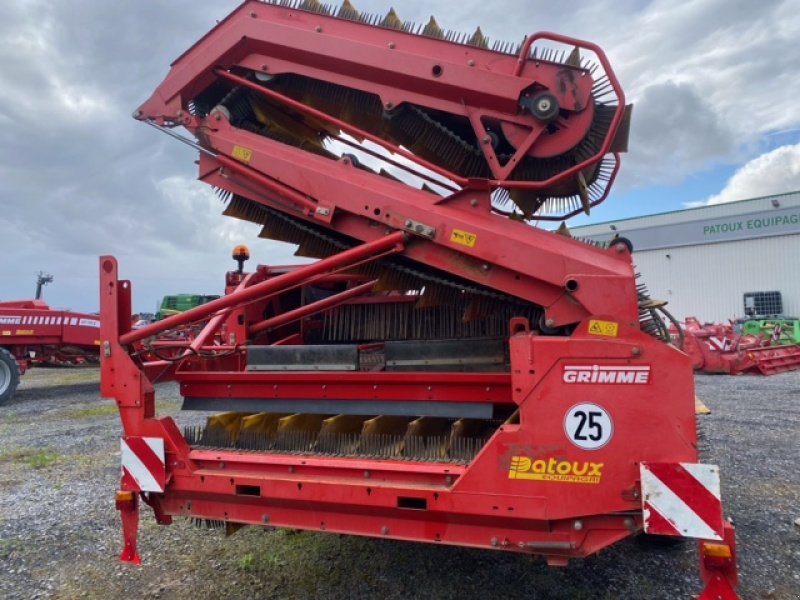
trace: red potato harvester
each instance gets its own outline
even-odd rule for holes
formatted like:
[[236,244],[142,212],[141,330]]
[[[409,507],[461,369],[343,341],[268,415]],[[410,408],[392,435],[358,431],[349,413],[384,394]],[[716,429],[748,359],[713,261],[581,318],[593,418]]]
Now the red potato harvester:
[[[402,22],[392,10],[385,16],[361,14],[348,2],[335,9],[313,2],[245,2],[173,63],[167,78],[133,116],[199,150],[199,178],[218,190],[226,215],[259,223],[263,237],[299,245],[297,254],[318,259],[307,266],[243,268],[247,248],[237,248],[238,269],[227,274],[225,297],[137,330],[130,329],[131,284],[120,278],[114,257],[101,257],[102,391],[118,403],[122,420],[122,483],[116,499],[124,524],[123,560],[137,562],[136,537],[140,500],[150,506],[161,524],[180,516],[223,524],[230,532],[243,525],[277,526],[541,554],[557,566],[643,532],[700,539],[704,597],[737,597],[734,530],[721,511],[718,467],[698,463],[692,367],[688,357],[671,345],[658,305],[635,280],[629,243],[621,238],[602,248],[531,226],[530,220],[564,220],[605,200],[625,149],[629,117],[623,92],[603,52],[593,44],[549,33],[532,34],[520,44],[490,43],[479,30],[469,36],[441,30],[433,18],[424,26]],[[185,410],[216,411],[204,426],[180,430],[172,418],[157,418],[153,380],[178,380]],[[202,329],[163,352],[167,331],[200,322]]]

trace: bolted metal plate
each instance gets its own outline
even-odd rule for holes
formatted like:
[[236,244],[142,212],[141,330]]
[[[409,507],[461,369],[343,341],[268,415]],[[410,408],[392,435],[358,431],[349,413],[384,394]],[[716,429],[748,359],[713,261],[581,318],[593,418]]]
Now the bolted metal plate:
[[247,350],[247,371],[353,371],[358,370],[358,349],[356,345],[324,345],[298,346],[250,346]]
[[386,371],[443,371],[466,372],[498,372],[506,370],[506,340],[498,339],[450,340],[402,341],[385,343]]

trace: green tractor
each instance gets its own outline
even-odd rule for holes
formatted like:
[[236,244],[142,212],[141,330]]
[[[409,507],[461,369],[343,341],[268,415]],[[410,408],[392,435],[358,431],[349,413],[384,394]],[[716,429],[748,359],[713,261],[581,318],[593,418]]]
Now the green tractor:
[[168,295],[163,298],[155,316],[156,321],[161,320],[171,315],[177,314],[219,298],[219,295],[180,294]]

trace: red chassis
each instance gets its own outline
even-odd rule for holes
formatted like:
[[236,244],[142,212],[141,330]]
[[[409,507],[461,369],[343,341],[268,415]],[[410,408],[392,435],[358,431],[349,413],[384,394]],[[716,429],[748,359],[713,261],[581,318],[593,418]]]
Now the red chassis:
[[[253,314],[299,286],[320,282],[353,265],[405,249],[403,233],[396,232],[305,267],[273,273],[262,266],[250,275],[228,274],[228,296],[143,330],[130,331],[131,285],[118,278],[116,259],[101,256],[102,394],[117,401],[123,426],[123,468],[126,448],[150,447],[143,460],[153,481],[149,487],[124,469],[117,503],[123,518],[125,544],[122,559],[137,563],[136,536],[139,497],[152,507],[159,523],[168,524],[175,515],[241,524],[264,525],[497,549],[544,555],[550,564],[563,565],[572,557],[584,557],[642,530],[682,535],[669,515],[659,518],[658,491],[643,485],[643,472],[694,470],[697,457],[692,373],[687,356],[612,316],[584,320],[569,337],[536,335],[524,319],[513,319],[510,340],[510,373],[281,372],[247,371],[241,343],[253,328]],[[423,405],[493,406],[515,409],[470,462],[456,462],[382,459],[192,448],[170,417],[158,418],[152,377],[177,379],[183,396],[235,402],[238,411],[257,413],[260,399],[331,401],[331,414],[339,411],[343,401],[369,401],[376,415],[396,400]],[[721,509],[708,540],[702,541],[704,580],[734,599],[736,573],[732,527],[722,522]],[[143,363],[129,353],[130,346],[171,327],[210,317],[209,323],[182,360]],[[568,421],[585,405],[583,436]],[[303,326],[298,326],[288,343],[302,344]]]
[[[587,555],[638,532],[703,538],[703,576],[715,594],[735,597],[735,561],[732,528],[723,522],[717,468],[697,463],[693,381],[689,358],[642,327],[629,246],[620,240],[605,250],[534,228],[517,219],[563,219],[602,202],[615,178],[624,144],[625,98],[603,52],[592,44],[548,33],[530,35],[517,51],[495,50],[403,24],[402,30],[342,7],[335,16],[318,2],[245,2],[173,63],[167,78],[133,116],[191,145],[200,152],[199,177],[230,201],[225,214],[263,224],[262,236],[292,243],[325,242],[324,259],[300,268],[229,273],[224,298],[136,331],[130,331],[131,284],[118,279],[116,260],[101,257],[103,395],[117,399],[123,424],[121,489],[117,497],[125,532],[124,560],[135,561],[139,497],[148,503],[163,524],[176,515],[240,524],[269,525],[543,554],[552,565]],[[488,336],[501,344],[499,366],[463,369],[464,348],[476,349],[480,336],[451,333],[411,336],[355,335],[334,338],[318,311],[354,314],[372,302],[378,314],[402,315],[400,304],[450,282],[448,299],[437,298],[441,314],[472,294],[486,319],[502,315],[503,329]],[[174,377],[180,384],[185,408],[226,411],[233,418],[299,417],[287,447],[270,438],[264,446],[228,444],[209,430],[181,433],[171,418],[157,418],[152,380]],[[453,423],[446,452],[425,453],[409,433],[387,453],[376,452],[366,425],[384,417]],[[300,417],[325,417],[325,424],[363,418],[362,436],[331,448],[299,428]],[[320,145],[328,140],[353,147],[440,189],[440,193],[365,169],[357,157],[330,152]],[[203,330],[166,353],[161,341],[168,330],[207,320]],[[470,420],[488,428],[463,448],[454,424]],[[389,269],[389,277],[413,275],[415,283],[379,286],[395,294],[369,291]],[[349,281],[330,282],[391,254],[396,255]],[[475,322],[466,310],[445,324],[452,332]],[[506,193],[521,212],[505,212],[492,203]],[[366,323],[379,329],[396,321],[377,316]],[[369,368],[377,345],[386,366]],[[560,108],[548,118],[537,101]],[[392,157],[352,140],[374,142]],[[197,141],[170,131],[182,125]],[[404,359],[388,358],[401,345]]]
[[[51,309],[43,300],[23,300],[0,302],[0,347],[8,347],[17,359],[22,373],[32,363],[44,362],[48,360],[67,361],[96,357],[99,344],[99,328],[100,322],[98,316]],[[32,350],[36,356],[30,355]]]
[[88,360],[97,360],[100,341],[100,321],[98,316],[51,309],[44,301],[40,300],[0,301],[0,404],[12,397],[20,378],[31,365],[48,363],[63,364],[78,364]]

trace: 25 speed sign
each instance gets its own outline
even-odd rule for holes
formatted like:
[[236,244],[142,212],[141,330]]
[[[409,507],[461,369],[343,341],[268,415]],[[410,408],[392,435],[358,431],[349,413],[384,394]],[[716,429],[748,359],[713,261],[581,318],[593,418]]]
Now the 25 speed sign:
[[564,430],[569,440],[575,445],[584,450],[595,450],[603,447],[609,442],[613,435],[613,422],[607,411],[600,406],[592,403],[580,403],[569,409],[564,420]]

